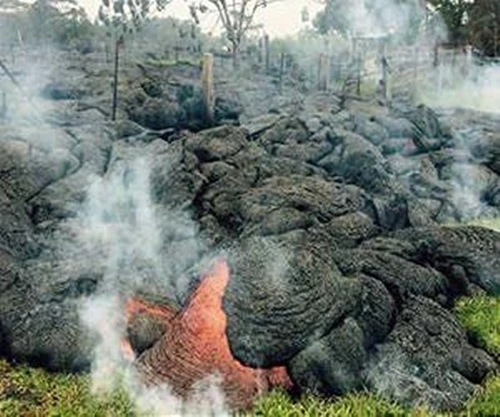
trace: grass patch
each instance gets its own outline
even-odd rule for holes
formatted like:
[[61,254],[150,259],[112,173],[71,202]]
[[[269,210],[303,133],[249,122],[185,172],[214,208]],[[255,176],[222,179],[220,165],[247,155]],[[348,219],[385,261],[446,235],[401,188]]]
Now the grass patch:
[[373,395],[367,394],[352,394],[336,400],[330,400],[319,398],[316,396],[305,396],[297,401],[293,401],[286,393],[280,392],[274,392],[258,401],[253,410],[245,414],[239,415],[242,417],[263,416],[270,417],[297,417],[301,416],[310,417],[344,417],[348,416],[367,417],[387,416],[388,417],[411,416],[418,417],[431,416],[425,409],[416,409],[410,410],[392,402],[385,401]]
[[136,415],[132,404],[125,393],[120,391],[106,398],[99,398],[93,395],[90,388],[89,377],[78,375],[52,374],[45,371],[24,366],[13,366],[4,361],[0,361],[0,415],[6,417],[37,416],[79,417],[94,416],[104,416],[108,417],[117,416],[131,417]]
[[497,375],[490,378],[473,399],[467,404],[465,412],[461,413],[460,416],[475,417],[491,417],[500,415],[500,375]]
[[[498,359],[500,358],[500,298],[491,296],[480,295],[470,298],[463,298],[457,302],[455,309],[456,314],[476,343]],[[500,416],[500,373],[489,379],[473,399],[468,404],[464,415],[471,416]]]
[[495,230],[500,232],[500,218],[479,218],[481,219],[476,219],[465,222],[449,222],[443,225],[449,227],[473,226],[478,226]]
[[485,218],[483,219],[479,219],[473,220],[467,223],[469,225],[481,226],[487,228],[489,228],[500,232],[500,219],[498,218]]
[[481,295],[471,298],[464,298],[458,301],[455,310],[460,320],[478,344],[496,357],[500,357],[500,298]]
[[[138,416],[131,401],[123,391],[117,392],[108,397],[98,398],[91,393],[89,376],[54,374],[24,366],[13,366],[4,361],[0,361],[0,416],[5,417],[35,416],[72,417],[99,417]],[[500,415],[500,375],[491,377],[460,413],[437,415],[422,408],[409,409],[395,403],[386,401],[368,393],[352,394],[339,399],[329,400],[310,395],[294,400],[284,392],[276,391],[260,399],[250,412],[238,413],[238,417],[264,416],[273,417],[342,417],[346,416],[363,417],[393,416],[428,417],[475,416],[490,417]],[[479,296],[472,298],[463,298],[457,304],[455,310],[460,320],[480,345],[496,356],[500,355],[500,298],[496,297]]]

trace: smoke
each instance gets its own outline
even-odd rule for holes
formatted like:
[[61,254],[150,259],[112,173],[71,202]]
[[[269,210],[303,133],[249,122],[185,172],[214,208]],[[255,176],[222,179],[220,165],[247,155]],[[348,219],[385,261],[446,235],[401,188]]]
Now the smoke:
[[160,277],[162,268],[160,255],[161,243],[160,229],[150,196],[149,179],[145,160],[137,160],[131,167],[124,163],[119,164],[109,177],[99,179],[92,184],[88,191],[87,202],[83,208],[82,219],[81,238],[84,245],[92,247],[104,256],[98,259],[105,271],[105,291],[121,288],[125,291],[135,291],[146,282],[149,276]]
[[[124,160],[117,159],[108,174],[102,178],[96,178],[88,189],[87,198],[77,218],[68,221],[65,226],[72,234],[71,248],[64,250],[65,254],[87,259],[94,271],[101,271],[102,279],[95,294],[83,300],[79,314],[83,325],[93,342],[93,357],[91,371],[92,389],[97,394],[106,394],[123,387],[139,411],[152,415],[184,416],[227,415],[227,408],[216,375],[200,382],[192,388],[192,396],[186,401],[175,396],[167,385],[149,388],[142,384],[133,366],[124,356],[121,345],[126,339],[126,318],[124,302],[131,296],[143,292],[175,301],[176,294],[187,282],[178,283],[174,273],[187,268],[197,260],[189,249],[204,245],[198,235],[196,226],[187,213],[171,209],[167,212],[155,205],[151,193],[150,175],[151,159],[146,157],[136,159],[129,163]],[[186,252],[174,248],[178,245]],[[169,241],[163,240],[166,236],[171,237]]]
[[[447,54],[440,52],[440,64],[431,70],[426,80],[420,86],[418,98],[420,102],[424,103],[431,107],[452,115],[460,109],[482,112],[481,119],[485,122],[489,120],[494,122],[500,114],[500,104],[497,99],[500,92],[500,65],[491,62],[482,65],[474,60],[470,50],[464,54],[453,52]],[[498,216],[498,212],[489,207],[483,198],[484,193],[491,185],[491,173],[473,156],[472,147],[484,137],[487,126],[471,119],[462,127],[460,122],[453,130],[454,144],[457,154],[452,169],[452,200],[461,220],[468,221],[473,219],[494,217]],[[451,117],[452,129],[456,121]]]
[[[429,86],[421,91],[420,100],[433,107],[460,108],[470,109],[485,112],[500,114],[500,103],[498,100],[500,93],[500,65],[493,63],[482,65],[475,64],[470,57],[462,57],[462,63],[448,64],[440,65],[435,71],[434,77],[437,81],[433,88]],[[461,65],[462,71],[456,70]]]
[[[53,63],[58,61],[55,51],[49,50],[36,52],[17,49],[11,59],[1,60],[9,72],[8,76],[4,70],[0,68],[0,107],[3,119],[14,125],[25,126],[39,125],[46,122],[55,109],[55,104],[41,97],[40,92],[44,86],[50,82],[50,78],[55,71]],[[15,82],[13,82],[9,75],[14,77]]]
[[431,410],[442,408],[446,401],[446,395],[434,387],[430,386],[428,380],[436,379],[436,374],[439,375],[439,365],[434,366],[437,369],[426,369],[417,365],[406,356],[405,352],[393,351],[390,347],[385,349],[387,352],[383,349],[374,356],[365,368],[365,374],[366,380],[372,390],[373,390],[381,397],[390,400],[397,398],[399,402],[410,404],[414,407],[424,407]]
[[[327,7],[325,13],[326,23],[335,31],[344,33],[344,40],[339,41],[330,33],[330,43],[341,45],[351,38],[352,45],[350,50],[336,54],[331,45],[322,53],[333,53],[333,61],[351,62],[351,76],[357,77],[357,59],[361,60],[361,84],[368,90],[375,89],[375,83],[383,79],[381,57],[386,58],[389,87],[395,106],[409,98],[415,104],[424,103],[433,108],[452,109],[460,108],[492,113],[492,117],[500,112],[498,97],[500,93],[500,63],[480,61],[474,58],[472,49],[446,49],[438,46],[446,40],[446,30],[443,20],[436,13],[425,10],[425,6],[418,1],[374,0],[354,0],[350,1],[331,1],[332,8]],[[451,172],[451,200],[460,219],[467,220],[498,215],[482,198],[489,182],[488,171],[472,156],[471,147],[477,137],[484,134],[479,127],[456,128],[452,126],[456,156]],[[319,54],[317,47],[313,52]],[[381,93],[376,91],[376,97]]]
[[343,18],[348,32],[354,37],[368,37],[372,38],[383,37],[396,34],[400,36],[407,33],[409,29],[416,17],[422,18],[423,10],[418,1],[398,2],[394,0],[352,0],[342,5]]

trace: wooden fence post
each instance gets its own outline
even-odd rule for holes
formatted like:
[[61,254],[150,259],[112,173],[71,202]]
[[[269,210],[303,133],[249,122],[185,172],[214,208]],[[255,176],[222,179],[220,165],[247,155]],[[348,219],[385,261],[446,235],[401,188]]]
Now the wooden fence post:
[[439,63],[439,47],[437,43],[434,47],[433,61],[433,65],[435,68],[438,67]]
[[358,43],[359,38],[353,38],[353,44],[352,48],[353,52],[353,61],[355,66],[356,76],[356,93],[359,97],[361,94],[361,55],[359,49],[360,49]]
[[264,36],[264,55],[265,69],[266,75],[269,71],[270,67],[270,58],[269,41],[269,37],[266,33]]
[[280,63],[279,82],[279,90],[280,94],[282,93],[283,79],[285,67],[285,53],[283,52],[281,52],[280,57]]
[[0,117],[1,119],[5,119],[7,115],[7,101],[6,94],[3,90],[2,95],[2,104],[0,110]]
[[116,115],[118,104],[118,81],[119,59],[119,51],[124,42],[123,36],[120,36],[115,43],[115,49],[114,72],[113,92],[112,111],[112,121],[116,121]]
[[175,54],[175,63],[178,63],[179,61],[179,55],[180,47],[176,44],[174,48]]
[[415,45],[414,50],[414,61],[413,66],[414,64],[413,83],[413,101],[415,102],[417,101],[418,91],[418,79],[419,67],[418,69],[420,59],[419,58],[420,53],[418,45]]
[[392,101],[392,94],[390,74],[390,70],[387,58],[387,42],[384,38],[382,46],[382,80],[384,89],[383,94],[384,100],[386,105],[390,105]]
[[215,115],[215,96],[214,89],[213,66],[213,55],[210,53],[206,53],[203,55],[202,70],[202,81],[201,79],[202,87],[203,97],[205,117],[208,123],[213,123]]
[[327,55],[322,53],[319,57],[318,68],[318,90],[322,91],[326,91],[328,87],[328,59]]

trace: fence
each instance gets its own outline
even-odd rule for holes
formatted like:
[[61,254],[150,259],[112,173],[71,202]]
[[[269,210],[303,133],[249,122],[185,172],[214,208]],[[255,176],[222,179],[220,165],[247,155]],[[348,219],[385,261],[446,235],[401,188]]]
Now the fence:
[[[414,96],[420,88],[434,84],[440,88],[450,79],[454,80],[458,77],[467,77],[472,64],[478,62],[469,49],[438,47],[430,47],[426,45],[394,46],[382,39],[363,39],[354,43],[350,50],[335,54],[327,53],[320,53],[308,63],[307,68],[297,63],[297,55],[284,51],[274,51],[266,48],[267,42],[262,42],[263,47],[241,52],[241,63],[259,73],[275,77],[280,89],[287,80],[291,78],[295,80],[302,79],[309,89],[328,91],[339,94],[349,94],[364,97],[378,97],[385,101],[390,102],[394,94],[403,93]],[[215,67],[219,71],[232,71],[232,54],[220,51],[211,51],[215,58]],[[500,63],[500,59],[480,59],[482,63]]]
[[[251,45],[240,53],[241,70],[249,69],[253,75],[259,74],[274,78],[280,92],[287,86],[296,87],[300,82],[302,91],[319,90],[341,95],[353,95],[368,99],[375,98],[386,103],[391,103],[393,95],[403,93],[415,98],[422,86],[436,85],[438,89],[446,87],[446,83],[459,77],[467,77],[472,64],[500,64],[500,60],[474,57],[470,48],[466,50],[441,47],[430,47],[426,45],[400,46],[392,45],[386,38],[354,39],[350,48],[331,53],[326,51],[309,54],[310,59],[300,60],[300,53],[291,53],[285,49],[273,48],[265,37],[258,45]],[[184,48],[177,45],[156,58],[177,62],[188,61],[196,65],[201,62],[205,53],[209,52],[213,57],[213,75],[216,79],[225,73],[233,71],[233,55],[227,51],[217,50],[202,51],[202,48]],[[16,53],[4,53],[15,63]],[[148,51],[141,45],[137,45],[139,50]],[[10,49],[3,48],[5,52],[11,52]]]

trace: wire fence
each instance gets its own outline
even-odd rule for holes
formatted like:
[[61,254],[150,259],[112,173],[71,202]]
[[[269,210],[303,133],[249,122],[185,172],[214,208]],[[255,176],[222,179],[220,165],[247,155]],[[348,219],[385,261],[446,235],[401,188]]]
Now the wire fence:
[[[320,53],[308,60],[307,65],[300,64],[297,55],[284,51],[263,50],[241,51],[239,61],[241,66],[252,71],[275,78],[280,87],[290,81],[302,80],[308,89],[327,91],[337,94],[355,95],[368,98],[376,97],[386,101],[391,101],[393,95],[401,93],[416,96],[417,92],[424,87],[434,86],[443,87],[448,83],[468,77],[473,65],[481,65],[500,64],[500,59],[492,59],[476,57],[470,48],[429,47],[425,45],[399,46],[395,47],[379,42],[379,48],[373,48],[375,41],[364,45],[357,45],[347,52],[343,51],[339,53]],[[215,73],[223,74],[234,69],[233,56],[230,52],[211,50],[214,57]]]
[[[474,65],[491,65],[500,64],[500,59],[480,57],[474,54],[471,48],[447,48],[422,44],[412,45],[392,45],[388,39],[353,39],[349,48],[330,48],[330,52],[315,52],[307,51],[307,45],[293,53],[285,47],[278,48],[271,46],[268,40],[255,45],[251,45],[240,52],[238,61],[229,51],[215,48],[204,50],[200,47],[184,46],[179,45],[164,47],[161,53],[151,52],[142,44],[135,45],[135,51],[128,45],[122,59],[127,62],[127,54],[135,58],[136,50],[152,59],[178,63],[184,62],[196,66],[200,65],[204,54],[209,53],[213,56],[214,77],[221,79],[228,73],[245,71],[250,72],[252,76],[259,75],[272,78],[281,93],[285,87],[300,88],[304,91],[323,91],[345,96],[350,95],[368,99],[374,98],[389,104],[397,94],[404,94],[416,98],[419,90],[431,87],[441,89],[458,79],[466,79]],[[24,56],[7,45],[2,51],[3,59],[17,67]],[[110,65],[111,53],[103,45],[101,52]],[[235,63],[240,67],[235,70]]]

